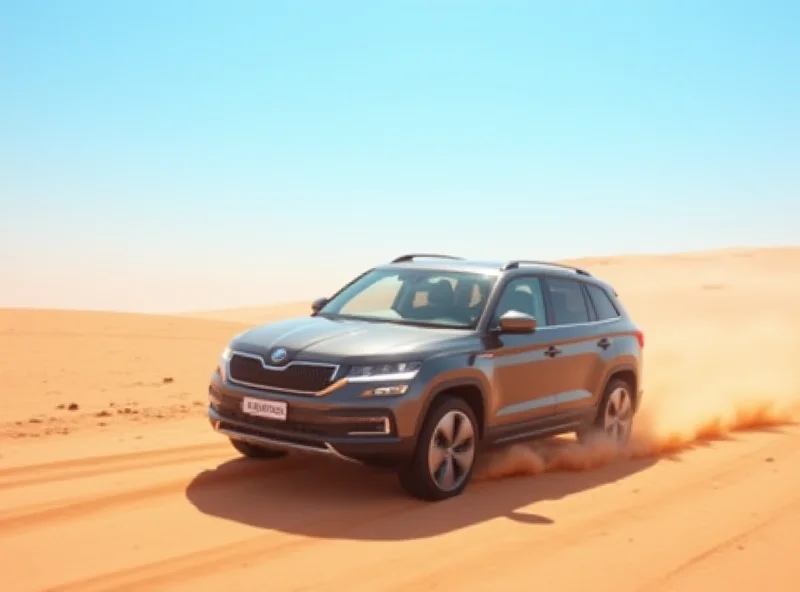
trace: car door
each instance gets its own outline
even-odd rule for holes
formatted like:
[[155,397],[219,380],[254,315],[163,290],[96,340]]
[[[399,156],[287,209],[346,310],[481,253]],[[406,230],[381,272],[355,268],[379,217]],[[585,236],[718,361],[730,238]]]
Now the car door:
[[553,382],[551,375],[558,361],[546,354],[549,343],[549,336],[543,329],[547,327],[546,308],[541,279],[536,274],[514,277],[503,288],[489,322],[490,329],[498,327],[500,316],[511,309],[530,314],[537,319],[537,329],[531,333],[515,334],[495,332],[489,333],[485,357],[490,359],[495,406],[492,412],[494,416],[493,423],[503,432],[503,428],[524,427],[552,415],[556,407],[557,383]]
[[590,410],[594,402],[596,388],[598,367],[602,365],[601,348],[597,346],[598,339],[594,311],[589,302],[581,281],[562,277],[549,276],[544,279],[544,290],[551,314],[550,323],[546,331],[555,350],[553,368],[552,388],[556,391],[557,404],[556,409],[560,415],[581,414]]

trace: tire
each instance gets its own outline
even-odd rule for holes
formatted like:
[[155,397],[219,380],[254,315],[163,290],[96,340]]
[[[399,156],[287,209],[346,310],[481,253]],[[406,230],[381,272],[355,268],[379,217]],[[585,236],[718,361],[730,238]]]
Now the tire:
[[[445,396],[435,402],[426,417],[420,432],[415,452],[410,460],[397,474],[401,487],[412,496],[425,501],[439,501],[460,495],[471,480],[478,451],[479,437],[479,427],[471,407],[463,400],[457,397]],[[454,438],[463,440],[457,446],[448,446]],[[438,450],[439,454],[435,456],[431,454],[431,450]],[[448,423],[452,421],[453,430],[448,430]],[[433,466],[438,461],[439,472]],[[453,480],[446,480],[447,475],[452,475]],[[450,467],[452,471],[446,471],[446,467]],[[433,477],[438,472],[438,479]]]
[[243,455],[250,458],[263,459],[272,459],[281,458],[287,455],[286,451],[259,446],[245,441],[231,438],[230,441],[234,448]]
[[627,444],[630,438],[635,410],[633,390],[628,382],[622,379],[616,378],[610,381],[605,388],[597,414],[592,424],[577,432],[577,437],[580,442],[587,444],[595,442],[611,442],[623,447]]

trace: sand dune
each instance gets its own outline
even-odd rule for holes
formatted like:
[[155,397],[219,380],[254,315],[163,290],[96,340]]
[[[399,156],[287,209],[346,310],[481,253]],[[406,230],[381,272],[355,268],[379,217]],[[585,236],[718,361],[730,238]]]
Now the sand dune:
[[280,304],[262,307],[251,307],[204,311],[196,311],[186,313],[180,316],[191,318],[216,320],[254,324],[264,323],[292,316],[308,315],[310,311],[310,302],[289,302]]
[[5,590],[244,590],[267,586],[269,590],[481,590],[543,586],[553,590],[655,590],[689,592],[709,589],[790,591],[796,588],[791,552],[800,524],[800,427],[794,425],[800,401],[800,248],[580,260],[593,272],[613,282],[646,333],[645,401],[632,444],[625,451],[578,445],[568,438],[509,448],[483,459],[477,480],[463,497],[432,506],[404,497],[391,475],[318,459],[290,458],[264,465],[244,460],[209,430],[203,418],[206,381],[222,345],[245,326],[287,314],[306,314],[308,304],[195,313],[178,317],[23,310],[0,310],[0,364],[3,410],[0,419],[0,560]]

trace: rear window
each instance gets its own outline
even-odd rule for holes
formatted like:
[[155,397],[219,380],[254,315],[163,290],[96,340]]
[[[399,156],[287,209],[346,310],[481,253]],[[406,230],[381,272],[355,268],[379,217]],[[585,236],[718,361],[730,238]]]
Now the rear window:
[[604,289],[592,284],[586,284],[587,290],[597,313],[598,320],[603,320],[616,318],[621,315]]
[[563,325],[584,323],[590,320],[587,304],[581,288],[581,283],[570,280],[551,278],[547,278],[546,282],[553,308],[554,321],[556,325]]

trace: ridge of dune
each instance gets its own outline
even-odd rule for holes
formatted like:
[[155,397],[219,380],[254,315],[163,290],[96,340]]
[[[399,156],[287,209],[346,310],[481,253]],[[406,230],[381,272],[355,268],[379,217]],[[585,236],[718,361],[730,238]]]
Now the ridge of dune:
[[[692,271],[697,277],[694,286],[714,288],[716,279],[723,275],[727,276],[739,269],[744,269],[746,273],[767,273],[774,268],[796,265],[800,260],[800,246],[784,246],[780,247],[738,247],[660,254],[627,254],[599,257],[589,256],[561,259],[556,262],[583,267],[602,279],[610,281],[620,290],[636,291],[641,277],[657,270],[678,275],[689,271],[688,281],[692,281]],[[260,323],[274,321],[288,316],[307,315],[310,311],[310,301],[289,301],[276,304],[181,312],[176,316],[249,323]],[[338,288],[338,286],[321,286],[320,294]]]
[[241,307],[226,309],[205,310],[177,313],[179,317],[213,320],[218,320],[234,322],[261,323],[277,320],[291,316],[306,315],[310,313],[310,302],[288,302],[277,304],[261,306]]

